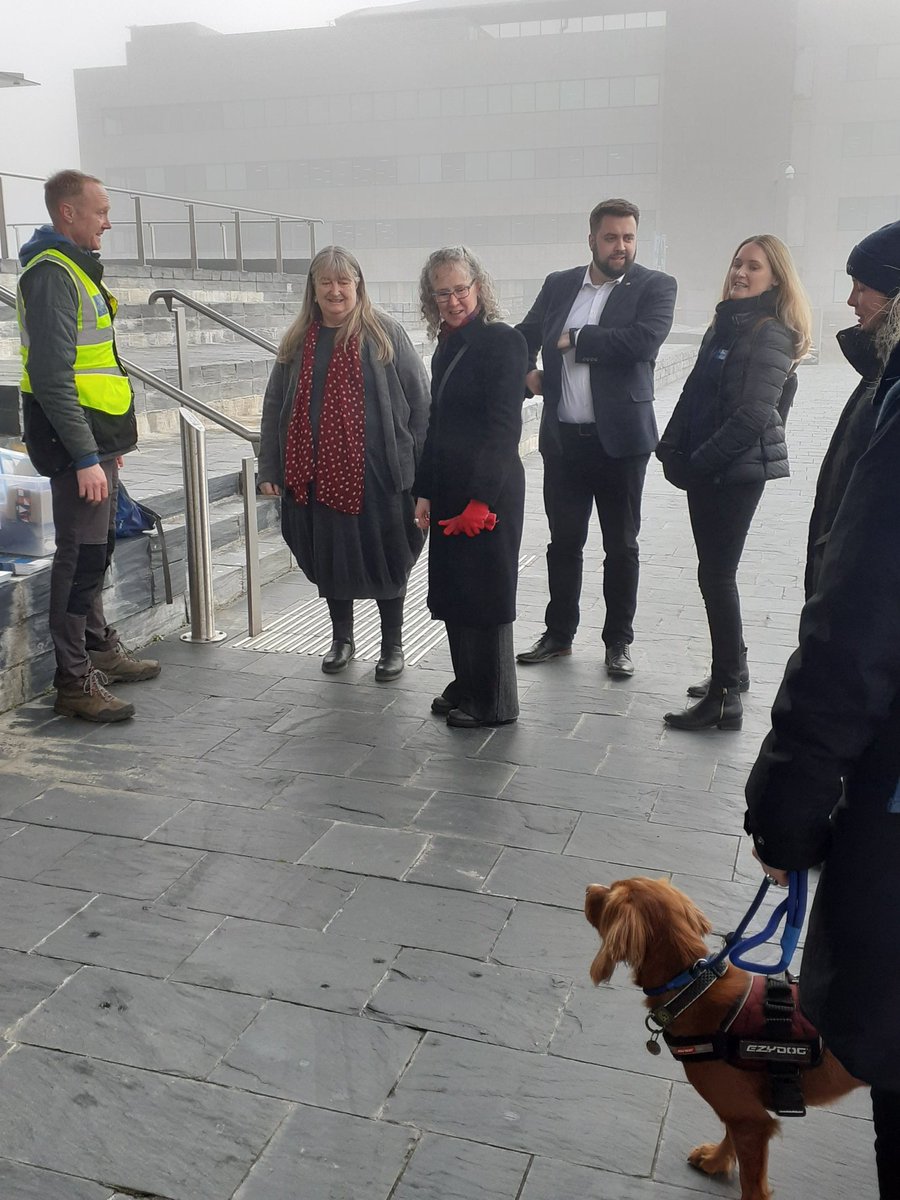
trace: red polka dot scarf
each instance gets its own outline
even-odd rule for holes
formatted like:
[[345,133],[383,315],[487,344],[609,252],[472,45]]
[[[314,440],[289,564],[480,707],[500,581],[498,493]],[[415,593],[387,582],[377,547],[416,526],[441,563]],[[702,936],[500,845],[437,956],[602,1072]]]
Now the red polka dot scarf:
[[336,340],[326,375],[318,435],[318,457],[314,442],[310,418],[310,408],[315,350],[322,322],[316,321],[310,326],[305,338],[301,368],[287,436],[285,460],[285,485],[299,504],[308,504],[310,482],[315,482],[317,501],[341,513],[358,515],[362,509],[365,455],[365,419],[364,386],[358,338],[354,337],[343,343]]

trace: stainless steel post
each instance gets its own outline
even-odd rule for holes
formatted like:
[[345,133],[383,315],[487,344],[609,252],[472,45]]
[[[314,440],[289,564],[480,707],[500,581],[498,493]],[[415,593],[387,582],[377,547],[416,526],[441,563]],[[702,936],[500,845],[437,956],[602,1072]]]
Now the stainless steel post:
[[134,196],[134,214],[136,238],[136,246],[137,260],[140,265],[146,265],[146,258],[142,215],[141,196]]
[[309,239],[310,259],[314,258],[316,253],[316,246],[315,225],[315,221],[308,221],[307,223]]
[[191,267],[197,268],[199,263],[195,208],[193,204],[187,204],[188,213],[190,254]]
[[235,252],[236,270],[243,271],[243,259],[242,244],[241,221],[240,212],[236,210],[234,214]]
[[179,409],[184,483],[190,617],[191,631],[180,636],[182,641],[200,643],[218,642],[225,639],[226,633],[215,630],[215,618],[212,579],[212,562],[205,436],[205,430],[199,419],[187,409]]
[[0,177],[0,259],[9,259],[9,247],[3,193],[3,181]]
[[174,307],[172,310],[175,320],[176,351],[178,372],[178,387],[183,391],[187,391],[189,382],[189,370],[187,349],[188,345],[186,323],[186,310],[181,307]]
[[277,273],[283,273],[283,253],[282,232],[281,217],[275,217],[275,269]]
[[249,636],[254,637],[263,632],[260,570],[256,496],[256,456],[250,455],[242,459],[242,485],[244,509],[248,627]]

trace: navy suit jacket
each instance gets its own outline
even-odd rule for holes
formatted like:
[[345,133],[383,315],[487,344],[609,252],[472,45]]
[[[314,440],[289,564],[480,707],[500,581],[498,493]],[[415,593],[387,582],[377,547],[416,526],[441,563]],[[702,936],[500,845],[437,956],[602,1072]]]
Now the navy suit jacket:
[[[601,444],[611,458],[653,453],[659,435],[652,406],[655,359],[672,326],[677,285],[673,277],[634,263],[609,295],[597,325],[584,325],[578,335],[575,353],[576,362],[589,364],[594,415]],[[538,352],[543,351],[543,408],[539,441],[541,453],[561,453],[558,412],[562,391],[562,354],[556,347],[584,278],[584,265],[548,275],[529,313],[517,327],[523,334],[529,347],[529,369],[535,368]]]

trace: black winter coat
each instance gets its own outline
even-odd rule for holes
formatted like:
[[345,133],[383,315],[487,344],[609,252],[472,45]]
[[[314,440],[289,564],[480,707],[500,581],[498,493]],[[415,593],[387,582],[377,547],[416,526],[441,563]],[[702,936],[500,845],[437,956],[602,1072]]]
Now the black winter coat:
[[872,335],[856,326],[837,333],[837,341],[846,359],[862,377],[842,411],[821,466],[817,482],[814,505],[809,528],[805,578],[805,598],[809,599],[815,591],[830,531],[855,465],[868,446],[875,427],[876,411],[873,401],[885,365],[878,359]]
[[697,360],[656,451],[669,481],[681,488],[700,481],[725,484],[756,483],[789,476],[789,469],[783,422],[778,407],[793,367],[795,345],[792,333],[773,316],[774,298],[770,292],[747,299],[722,301],[717,307],[714,321],[703,338]]
[[[527,346],[521,333],[502,323],[486,324],[480,317],[451,334],[439,344],[432,361],[432,402],[427,436],[412,491],[431,502],[428,605],[434,617],[448,623],[482,628],[515,621],[519,555],[524,515],[525,479],[518,448],[521,435],[521,414],[527,365]],[[497,516],[497,527],[471,538],[463,534],[447,537],[438,522],[460,514],[471,499],[485,502]]]
[[800,996],[803,1009],[850,1072],[866,1082],[900,1093],[900,1024],[895,1013],[900,980],[900,529],[900,384],[890,391],[871,443],[856,465],[828,539],[817,590],[802,611],[799,648],[792,656],[772,710],[772,726],[748,781],[746,826],[764,862],[785,869],[801,869],[825,861],[811,916],[802,964]]

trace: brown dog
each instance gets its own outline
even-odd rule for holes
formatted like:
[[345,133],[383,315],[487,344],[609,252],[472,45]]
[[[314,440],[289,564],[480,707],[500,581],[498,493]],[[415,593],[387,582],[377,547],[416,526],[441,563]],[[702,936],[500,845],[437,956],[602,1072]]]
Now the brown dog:
[[[591,964],[590,973],[595,985],[609,980],[619,962],[631,966],[634,983],[648,989],[662,986],[709,953],[703,938],[713,930],[708,920],[690,899],[664,879],[656,880],[638,877],[586,888],[585,915],[601,936],[603,945]],[[714,1110],[726,1128],[722,1142],[699,1145],[689,1153],[688,1163],[709,1175],[729,1173],[737,1161],[741,1186],[741,1200],[770,1200],[767,1171],[769,1141],[779,1125],[766,1108],[768,1080],[765,1072],[742,1070],[723,1060],[683,1063],[688,1080]],[[716,1031],[745,991],[749,974],[729,963],[726,973],[675,1020],[667,1031],[679,1036],[708,1035]],[[805,1103],[812,1106],[827,1104],[860,1085],[826,1049],[819,1065],[801,1072],[801,1085]],[[664,1004],[675,996],[675,990],[646,999],[649,1009]]]

